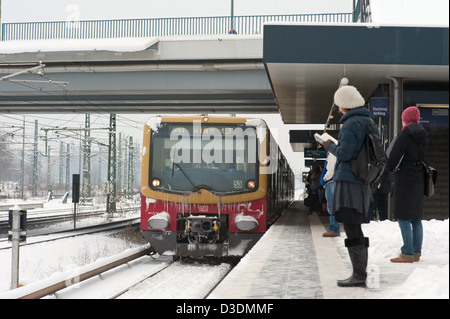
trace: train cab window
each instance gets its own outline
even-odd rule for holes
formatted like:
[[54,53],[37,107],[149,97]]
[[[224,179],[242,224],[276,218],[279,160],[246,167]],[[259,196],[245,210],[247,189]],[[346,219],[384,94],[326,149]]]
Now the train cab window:
[[169,192],[192,192],[204,187],[215,193],[246,192],[255,191],[258,187],[249,189],[246,184],[250,180],[256,181],[259,172],[258,145],[255,128],[250,126],[231,124],[206,124],[164,123],[157,131],[153,131],[150,148],[150,180],[157,178],[160,182],[158,189]]

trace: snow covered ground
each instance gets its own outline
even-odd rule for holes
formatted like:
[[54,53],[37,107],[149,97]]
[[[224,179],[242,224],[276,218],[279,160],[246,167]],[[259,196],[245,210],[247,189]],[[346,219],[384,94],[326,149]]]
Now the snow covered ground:
[[[370,238],[369,257],[369,265],[378,265],[386,271],[411,273],[403,283],[400,282],[393,290],[387,291],[382,291],[382,298],[391,299],[395,298],[414,299],[449,299],[449,219],[442,221],[437,220],[423,221],[424,237],[421,261],[410,264],[397,264],[389,262],[390,258],[397,257],[400,253],[400,248],[402,245],[402,239],[398,223],[390,221],[373,222],[363,225],[363,233]],[[339,238],[343,244],[345,236]]]
[[[372,222],[363,226],[363,230],[366,236],[370,237],[371,245],[369,249],[369,264],[376,264],[393,272],[404,271],[411,273],[404,282],[399,282],[395,289],[367,295],[376,298],[400,298],[404,299],[415,298],[444,298],[449,299],[449,219],[442,221],[435,220],[423,221],[424,231],[424,241],[422,258],[420,262],[402,265],[390,263],[389,259],[398,255],[402,242],[399,228],[397,223],[392,221]],[[107,235],[100,235],[87,235],[40,244],[21,247],[20,262],[20,283],[27,284],[42,280],[57,273],[72,272],[80,267],[122,252],[127,249],[139,247],[139,243],[130,242],[125,239]],[[0,250],[0,297],[9,290],[10,282],[10,276],[11,254],[10,250]],[[189,282],[201,272],[212,268],[202,265],[190,265],[179,272],[181,278],[177,276],[177,280]],[[155,294],[154,298],[177,298],[177,291],[166,291],[163,286],[160,294]],[[199,296],[201,292],[195,286],[195,293],[189,294],[187,298]],[[337,239],[342,242],[342,248],[345,234]],[[211,287],[206,284],[205,289]]]

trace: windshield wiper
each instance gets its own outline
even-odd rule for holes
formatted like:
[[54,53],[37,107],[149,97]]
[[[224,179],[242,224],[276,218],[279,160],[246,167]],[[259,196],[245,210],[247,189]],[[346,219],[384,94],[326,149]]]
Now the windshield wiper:
[[179,163],[175,163],[174,161],[172,168],[172,178],[173,176],[173,169],[175,164],[180,170],[193,187],[193,191],[195,192],[201,189],[206,189],[211,191],[213,189],[209,186],[204,184],[196,185],[195,185],[184,170]]
[[175,164],[180,170],[186,178],[190,183],[193,187],[195,191],[197,187],[192,181],[184,170],[179,163],[177,163],[173,162],[172,173],[172,178],[173,176],[173,168]]

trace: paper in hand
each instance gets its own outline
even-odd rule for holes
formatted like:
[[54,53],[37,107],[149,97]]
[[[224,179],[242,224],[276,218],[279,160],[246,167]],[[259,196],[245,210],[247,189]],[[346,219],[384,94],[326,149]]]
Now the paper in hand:
[[327,133],[322,133],[324,134],[320,135],[317,133],[315,133],[314,136],[317,142],[321,144],[323,144],[324,141],[330,140],[337,145],[338,143],[338,141],[333,137]]

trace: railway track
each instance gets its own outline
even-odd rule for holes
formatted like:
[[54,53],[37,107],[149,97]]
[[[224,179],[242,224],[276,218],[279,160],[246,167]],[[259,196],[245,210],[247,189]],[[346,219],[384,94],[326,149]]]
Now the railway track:
[[[70,209],[64,208],[59,209],[44,209],[32,210],[27,213],[27,224],[29,230],[48,224],[72,220],[74,219],[73,213]],[[88,208],[84,207],[84,208],[77,211],[76,215],[77,221],[84,218],[91,217],[100,216],[105,214],[105,207],[92,207]],[[0,213],[0,233],[6,232],[9,226],[8,221],[8,212],[4,211]],[[122,208],[119,214],[129,213],[127,212],[139,210],[141,208],[138,206]]]
[[63,289],[79,283],[112,269],[148,254],[151,252],[149,245],[146,245],[135,249],[132,249],[119,255],[88,265],[81,267],[75,271],[62,273],[57,276],[52,276],[48,279],[32,283],[28,285],[0,294],[0,298],[19,299],[36,299],[51,295]]
[[[68,299],[82,298],[87,299],[91,298],[102,299],[153,298],[157,299],[166,298],[205,298],[228,273],[233,268],[233,264],[229,262],[224,262],[220,264],[210,264],[207,259],[189,263],[190,259],[174,262],[170,256],[161,256],[154,258],[149,244],[136,248],[130,249],[125,252],[79,268],[70,272],[58,273],[47,279],[37,281],[20,288],[0,294],[0,299],[8,298],[17,299],[49,298]],[[107,225],[95,225],[67,231],[53,232],[48,236],[28,236],[26,244],[22,242],[21,246],[32,245],[58,239],[93,233],[102,232],[124,227],[131,224],[139,224],[139,218],[129,218],[131,219],[112,222]],[[11,245],[5,238],[0,240],[0,250],[9,249]]]
[[206,299],[210,294],[232,269],[234,265],[228,262],[222,262],[218,264],[200,263],[187,264],[182,261],[171,262],[169,266],[152,276],[135,285],[116,298],[120,299]]
[[[42,243],[52,241],[59,239],[89,234],[102,232],[115,230],[119,229],[123,229],[128,226],[135,226],[140,224],[140,218],[135,217],[133,218],[128,218],[101,224],[92,225],[68,230],[53,231],[36,235],[27,236],[27,241],[21,244],[21,246],[24,246]],[[0,238],[0,250],[7,249],[11,249],[11,244],[9,243],[7,238]]]
[[179,261],[173,262],[169,256],[152,257],[150,245],[145,245],[99,262],[88,265],[69,273],[65,273],[1,294],[0,299],[34,299],[41,298],[74,299],[80,298],[87,299],[155,299],[206,298],[223,278],[227,275],[233,267],[233,263],[221,263],[217,265],[213,265],[206,263],[197,263],[192,264]]

